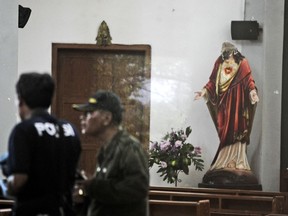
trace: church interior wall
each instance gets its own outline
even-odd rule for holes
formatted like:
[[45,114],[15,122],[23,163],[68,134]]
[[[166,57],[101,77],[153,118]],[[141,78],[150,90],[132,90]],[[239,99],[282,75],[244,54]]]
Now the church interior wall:
[[[283,8],[284,0],[209,0],[205,1],[193,0],[185,0],[180,3],[172,0],[156,1],[126,0],[122,1],[112,0],[98,0],[74,1],[68,0],[56,1],[18,0],[19,4],[32,9],[31,17],[24,29],[15,29],[15,21],[16,11],[5,11],[6,17],[12,19],[14,23],[14,27],[10,24],[5,25],[6,30],[1,29],[1,42],[9,52],[1,52],[1,71],[10,79],[1,79],[1,92],[8,92],[9,98],[14,101],[15,84],[18,74],[28,71],[51,72],[51,43],[94,43],[100,23],[105,20],[109,27],[113,44],[150,44],[152,48],[151,63],[151,101],[150,140],[158,140],[172,129],[181,129],[191,125],[192,131],[189,141],[194,145],[202,147],[202,153],[206,168],[201,172],[190,170],[189,176],[181,175],[182,181],[178,186],[191,187],[197,187],[212,161],[218,146],[218,139],[216,131],[204,101],[194,101],[194,92],[200,90],[203,86],[207,82],[215,61],[220,54],[222,41],[232,41],[249,61],[256,84],[259,90],[260,102],[257,108],[251,139],[251,144],[248,148],[248,159],[264,190],[279,191],[280,146],[281,86],[283,33]],[[257,41],[235,41],[231,40],[230,25],[232,20],[248,20],[253,19],[258,20],[263,29]],[[9,126],[0,132],[3,138],[0,145],[0,150],[4,151],[7,144],[6,140],[10,130],[15,122],[16,109],[7,100],[8,96],[4,95],[0,100],[4,100],[2,104],[6,119],[0,121],[1,128]],[[154,166],[151,170],[151,185],[168,186],[158,175]],[[12,0],[7,3],[1,0],[1,4],[8,8],[17,6],[17,2]],[[7,30],[12,36],[11,43],[5,43],[3,36]],[[4,67],[4,62],[11,64],[8,68]],[[272,179],[266,176],[274,176]]]

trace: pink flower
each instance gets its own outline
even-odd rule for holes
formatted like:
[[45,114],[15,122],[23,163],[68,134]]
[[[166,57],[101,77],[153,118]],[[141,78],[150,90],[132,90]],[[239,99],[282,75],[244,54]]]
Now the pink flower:
[[180,147],[181,148],[183,144],[182,141],[178,140],[175,142],[175,147]]
[[201,148],[200,147],[196,147],[195,146],[194,151],[196,155],[200,155],[201,153]]
[[150,148],[149,146],[150,150],[153,150],[157,147],[158,143],[157,141],[155,142],[150,141]]
[[181,137],[184,141],[188,138],[187,137],[185,134],[182,134]]
[[166,151],[171,145],[172,144],[168,141],[162,141],[160,144],[160,148],[162,151]]

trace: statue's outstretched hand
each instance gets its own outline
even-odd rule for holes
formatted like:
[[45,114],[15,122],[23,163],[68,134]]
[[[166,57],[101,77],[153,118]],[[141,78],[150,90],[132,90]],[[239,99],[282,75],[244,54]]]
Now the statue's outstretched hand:
[[205,94],[205,90],[203,90],[194,92],[195,93],[194,100],[198,100],[202,98]]
[[255,89],[251,91],[250,90],[250,95],[251,103],[254,104],[258,102],[259,102],[259,98],[256,90]]

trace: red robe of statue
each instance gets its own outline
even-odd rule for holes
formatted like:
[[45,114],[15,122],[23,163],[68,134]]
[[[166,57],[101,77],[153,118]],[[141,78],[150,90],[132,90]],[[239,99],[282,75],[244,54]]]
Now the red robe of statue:
[[221,149],[226,146],[239,142],[249,144],[249,138],[252,126],[256,105],[256,104],[252,105],[249,96],[250,91],[256,89],[254,80],[251,74],[250,66],[245,58],[240,62],[237,72],[229,81],[224,84],[220,84],[219,79],[221,64],[220,56],[216,61],[208,83],[204,86],[208,94],[208,98],[207,105],[217,130],[220,141],[219,147],[212,163],[213,165]]

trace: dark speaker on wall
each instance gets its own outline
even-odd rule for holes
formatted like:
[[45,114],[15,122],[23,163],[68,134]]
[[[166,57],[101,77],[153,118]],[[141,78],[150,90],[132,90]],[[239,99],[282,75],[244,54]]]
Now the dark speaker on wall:
[[20,5],[18,7],[18,28],[24,28],[28,21],[31,13],[31,9],[30,8],[26,8]]
[[256,21],[231,21],[231,36],[233,40],[257,40],[260,32],[259,23]]

